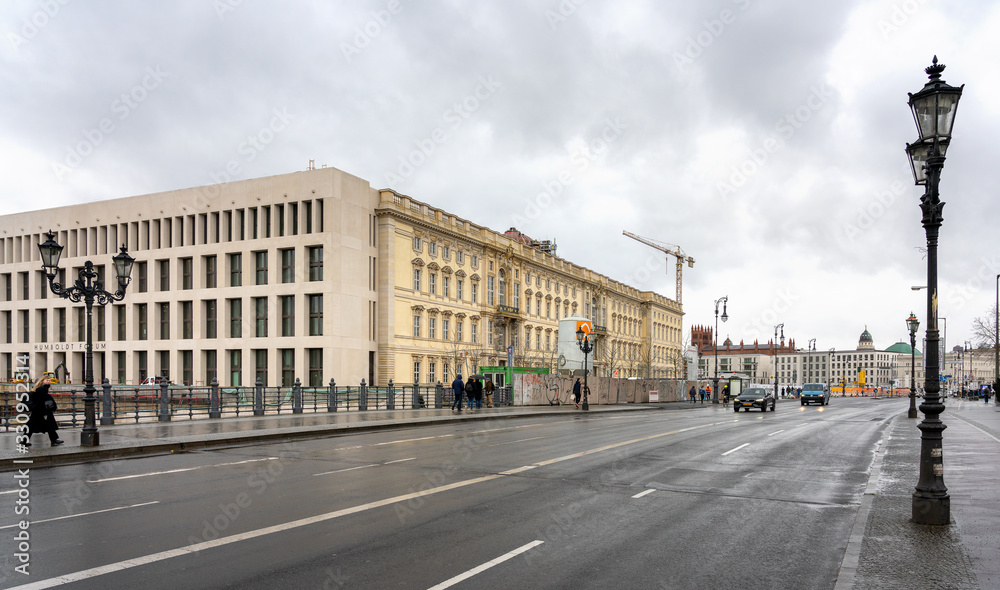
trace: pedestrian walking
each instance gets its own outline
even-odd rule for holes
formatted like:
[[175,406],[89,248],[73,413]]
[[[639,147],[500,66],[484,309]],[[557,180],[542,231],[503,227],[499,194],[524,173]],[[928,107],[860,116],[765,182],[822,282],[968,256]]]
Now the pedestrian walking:
[[470,376],[465,384],[464,388],[467,400],[467,405],[470,411],[473,407],[475,395],[475,382],[472,376]]
[[579,378],[578,377],[575,383],[574,382],[572,393],[573,391],[574,402],[577,409],[579,409],[579,404],[581,397],[581,388],[582,386]]
[[476,409],[482,409],[482,403],[484,388],[483,384],[481,379],[476,378],[474,382],[475,389],[474,392],[474,400]]
[[701,403],[704,403],[705,398],[706,394],[706,390],[704,386],[699,389],[699,396]]
[[696,389],[695,385],[692,385],[688,393],[689,401],[694,404],[696,397]]
[[57,409],[57,404],[49,392],[51,382],[47,376],[42,376],[35,384],[29,395],[30,416],[27,423],[29,440],[23,445],[31,446],[30,438],[33,433],[48,433],[52,446],[63,444],[64,441],[60,440],[57,435],[58,425],[54,417],[54,413]]
[[462,375],[458,374],[452,383],[452,387],[454,392],[454,400],[452,406],[452,410],[462,411],[462,401],[465,385],[462,379]]
[[486,398],[486,404],[489,409],[493,407],[492,397],[495,390],[495,387],[491,379],[487,378],[485,383],[484,390]]

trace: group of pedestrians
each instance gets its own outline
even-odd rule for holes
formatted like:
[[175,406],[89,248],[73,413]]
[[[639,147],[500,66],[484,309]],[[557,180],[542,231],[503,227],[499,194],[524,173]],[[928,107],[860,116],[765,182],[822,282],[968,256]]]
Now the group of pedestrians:
[[699,398],[701,403],[704,403],[707,398],[711,401],[711,385],[705,385],[698,387],[692,385],[688,393],[688,398],[691,403],[696,403]]
[[454,400],[452,406],[452,410],[462,411],[463,407],[463,396],[467,404],[467,409],[479,408],[483,408],[483,399],[485,395],[486,407],[490,408],[493,407],[492,397],[495,390],[495,386],[489,378],[485,378],[485,385],[479,376],[470,376],[467,381],[463,382],[462,375],[458,374],[452,384],[454,395]]

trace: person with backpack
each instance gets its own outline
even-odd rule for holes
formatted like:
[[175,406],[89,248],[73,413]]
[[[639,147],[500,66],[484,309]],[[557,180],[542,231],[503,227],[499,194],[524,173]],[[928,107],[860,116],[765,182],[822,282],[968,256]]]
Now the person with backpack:
[[485,384],[484,389],[486,400],[486,404],[489,409],[493,407],[492,397],[495,390],[495,387],[491,379],[487,378]]
[[472,376],[470,376],[465,384],[464,389],[467,399],[468,409],[473,409],[473,405],[475,400],[475,393],[476,391],[475,382]]

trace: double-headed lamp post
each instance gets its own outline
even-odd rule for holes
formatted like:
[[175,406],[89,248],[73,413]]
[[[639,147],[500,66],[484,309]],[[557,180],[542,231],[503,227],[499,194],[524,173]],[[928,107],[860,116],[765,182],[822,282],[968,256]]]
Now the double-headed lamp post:
[[925,415],[918,427],[921,431],[921,451],[919,480],[912,497],[912,521],[918,524],[945,525],[950,524],[950,499],[943,478],[942,435],[946,426],[940,419],[940,414],[946,409],[940,398],[940,375],[938,312],[937,250],[939,230],[943,221],[943,203],[939,198],[939,183],[958,105],[964,87],[952,87],[940,79],[945,64],[939,64],[935,55],[931,66],[925,69],[930,79],[919,92],[909,95],[908,102],[918,130],[918,139],[906,147],[916,184],[926,187],[920,203],[927,244],[927,300],[926,363],[924,397],[919,409]]
[[719,306],[721,302],[723,310],[721,318],[724,323],[728,320],[726,308],[729,296],[725,296],[715,301],[715,341],[714,345],[715,351],[715,364],[713,384],[713,398],[712,402],[716,404],[719,403],[719,395],[718,358],[718,334]]
[[589,371],[588,356],[593,350],[593,345],[589,340],[588,335],[584,332],[582,328],[578,328],[576,335],[579,348],[585,354],[584,363],[584,385],[582,411],[589,411],[587,378]]
[[81,435],[81,446],[99,446],[99,435],[96,424],[93,367],[92,310],[95,303],[102,306],[112,302],[123,300],[129,282],[134,260],[126,251],[126,247],[122,245],[119,253],[112,257],[117,279],[118,289],[113,293],[104,290],[103,283],[90,260],[85,262],[75,283],[70,286],[64,286],[55,280],[63,247],[54,240],[54,234],[51,230],[46,234],[47,240],[38,246],[42,261],[43,270],[46,274],[51,291],[58,296],[76,302],[84,301],[86,308],[86,335],[84,404],[85,418],[84,425]]
[[998,392],[1000,392],[1000,274],[997,275],[996,295],[995,318],[995,335],[994,348],[995,352],[994,367],[994,382],[992,387],[994,394],[995,403],[1000,403],[1000,398],[998,398]]
[[919,321],[912,311],[906,322],[910,334],[911,354],[911,375],[909,392],[910,404],[908,413],[908,417],[913,419],[918,418],[918,414],[915,401],[916,400],[915,381],[915,340],[917,331],[919,327]]
[[773,359],[774,367],[774,379],[775,383],[774,388],[775,400],[778,399],[779,392],[778,388],[779,382],[779,374],[777,360],[777,352],[776,347],[778,338],[779,328],[781,331],[781,345],[784,345],[783,323],[782,323],[775,326],[775,334],[774,339],[772,342]]

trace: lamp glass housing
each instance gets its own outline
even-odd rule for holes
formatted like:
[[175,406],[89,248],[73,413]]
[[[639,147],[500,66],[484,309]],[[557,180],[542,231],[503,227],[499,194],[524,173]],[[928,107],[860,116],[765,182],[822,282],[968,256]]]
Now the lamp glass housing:
[[127,253],[125,245],[123,243],[119,253],[112,258],[116,272],[118,282],[121,287],[127,286],[130,281],[130,277],[134,263],[134,259]]
[[909,331],[911,335],[915,335],[919,327],[919,321],[911,311],[910,317],[906,321]]
[[38,245],[39,252],[42,260],[42,265],[47,275],[54,276],[58,267],[62,251],[64,247],[54,240],[54,233],[50,231],[46,235],[46,241]]

